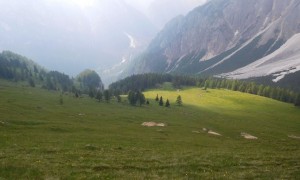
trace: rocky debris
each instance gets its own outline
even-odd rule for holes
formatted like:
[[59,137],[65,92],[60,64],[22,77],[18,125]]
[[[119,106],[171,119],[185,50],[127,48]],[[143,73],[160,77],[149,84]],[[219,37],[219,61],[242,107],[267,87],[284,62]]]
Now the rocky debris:
[[163,123],[149,122],[145,122],[141,124],[142,126],[149,127],[164,127],[167,125]]
[[242,132],[241,135],[243,137],[246,139],[254,140],[258,139],[258,138],[247,133]]

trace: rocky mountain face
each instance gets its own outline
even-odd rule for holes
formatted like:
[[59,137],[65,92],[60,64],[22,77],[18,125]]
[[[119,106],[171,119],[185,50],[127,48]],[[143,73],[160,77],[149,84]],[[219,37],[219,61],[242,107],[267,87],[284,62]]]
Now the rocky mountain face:
[[[274,76],[273,81],[279,81],[284,78],[283,74],[287,74],[296,72],[300,70],[299,57],[295,51],[299,52],[299,48],[291,48],[297,46],[299,38],[296,34],[300,33],[300,1],[295,0],[212,0],[203,5],[195,9],[185,16],[180,16],[169,22],[150,44],[147,50],[141,55],[136,60],[127,71],[127,73],[162,72],[173,72],[189,74],[214,75],[231,78],[245,78],[265,76]],[[258,64],[251,64],[257,61],[260,65],[269,64],[264,68],[259,68]],[[262,69],[268,69],[273,67],[273,71],[261,73]],[[282,69],[282,64],[286,65]],[[269,56],[267,59],[261,59]]]

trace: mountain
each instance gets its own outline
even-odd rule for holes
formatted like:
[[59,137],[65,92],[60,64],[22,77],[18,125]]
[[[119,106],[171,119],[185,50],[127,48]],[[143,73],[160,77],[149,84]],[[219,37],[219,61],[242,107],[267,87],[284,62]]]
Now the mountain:
[[[300,25],[300,2],[296,0],[212,0],[192,11],[185,16],[178,16],[168,23],[165,27],[152,41],[144,53],[139,56],[125,73],[136,73],[154,72],[194,74],[205,75],[216,75],[231,78],[247,78],[255,76],[266,76],[271,74],[275,76],[275,81],[280,81],[284,79],[284,74],[293,73],[299,71],[299,48],[296,46],[299,41]],[[266,71],[271,67],[273,71]]]
[[300,70],[300,32],[292,37],[283,45],[279,49],[272,53],[246,66],[236,70],[230,73],[222,74],[222,76],[237,79],[246,79],[250,78],[257,77],[272,75],[274,76],[273,82],[277,82],[284,78],[288,74],[294,73]]
[[41,0],[37,1],[33,0],[26,0],[26,1],[12,0],[8,1],[0,0],[0,50],[10,50],[34,59],[40,64],[51,69],[55,69],[74,76],[79,73],[82,69],[90,68],[100,72],[119,63],[133,52],[137,51],[150,41],[157,31],[145,15],[129,5],[122,0],[103,0],[99,1],[91,0]]
[[166,23],[175,17],[179,15],[184,15],[190,11],[194,8],[206,2],[208,0],[154,0],[149,6],[146,11],[146,14],[153,24],[160,29],[162,29]]

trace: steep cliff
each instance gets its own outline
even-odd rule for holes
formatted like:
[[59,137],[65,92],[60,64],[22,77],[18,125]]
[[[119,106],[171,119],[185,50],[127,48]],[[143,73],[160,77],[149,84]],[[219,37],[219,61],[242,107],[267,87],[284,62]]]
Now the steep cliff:
[[[300,32],[300,2],[295,0],[212,0],[205,4],[195,9],[186,16],[177,17],[167,24],[151,43],[148,48],[134,63],[127,72],[139,73],[150,72],[173,72],[193,74],[216,75],[231,72],[248,65],[272,53],[277,50],[291,38],[296,34]],[[295,61],[300,61],[300,58]]]

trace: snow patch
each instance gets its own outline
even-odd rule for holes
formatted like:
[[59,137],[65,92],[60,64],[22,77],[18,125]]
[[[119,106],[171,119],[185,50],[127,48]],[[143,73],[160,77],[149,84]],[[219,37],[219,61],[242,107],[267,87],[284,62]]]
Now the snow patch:
[[124,34],[129,38],[130,42],[130,48],[131,48],[135,49],[137,46],[137,42],[134,38],[134,37],[129,34],[125,32]]
[[123,56],[121,63],[122,64],[127,62],[127,59],[124,57]]
[[263,26],[264,28],[267,24],[270,18],[268,17],[266,17],[264,22]]
[[234,35],[235,36],[239,35],[239,31],[237,30]]
[[274,78],[275,76],[276,78],[272,80],[272,81],[276,83],[283,79],[286,75],[294,73],[298,71],[300,71],[300,66],[296,66],[298,67],[293,67],[286,71],[275,74],[273,74]]
[[235,79],[246,79],[254,77],[259,77],[271,75],[274,76],[273,82],[277,82],[284,78],[288,74],[294,73],[300,70],[300,33],[290,38],[287,42],[274,52],[244,67],[230,73],[222,74],[218,76]]

